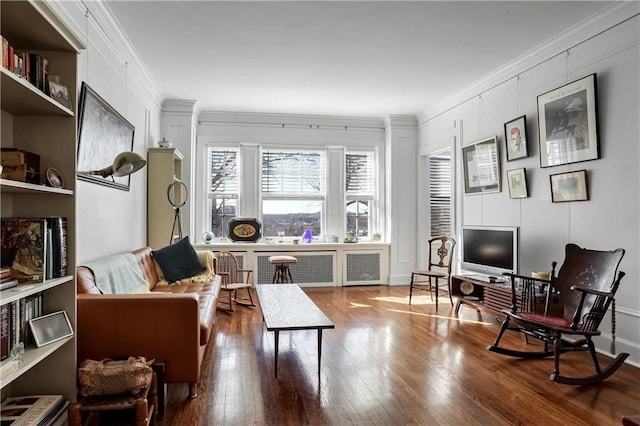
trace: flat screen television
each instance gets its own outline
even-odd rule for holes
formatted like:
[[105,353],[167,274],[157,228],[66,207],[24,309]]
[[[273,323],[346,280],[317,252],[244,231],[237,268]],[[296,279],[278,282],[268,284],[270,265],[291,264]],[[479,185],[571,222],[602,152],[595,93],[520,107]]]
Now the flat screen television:
[[499,276],[504,272],[518,273],[519,227],[472,226],[463,226],[461,242],[461,269],[465,272],[473,272],[490,276]]

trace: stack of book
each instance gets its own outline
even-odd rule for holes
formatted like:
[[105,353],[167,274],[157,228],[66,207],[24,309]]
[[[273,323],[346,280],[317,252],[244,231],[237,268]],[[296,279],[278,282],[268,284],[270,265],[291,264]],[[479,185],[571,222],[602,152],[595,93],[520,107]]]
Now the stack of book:
[[67,409],[69,402],[61,395],[32,395],[28,396],[22,396],[10,397],[4,400],[1,405],[0,421],[2,425],[6,424],[30,426],[55,426],[67,424]]
[[42,292],[38,292],[9,303],[0,306],[0,360],[6,359],[9,355],[12,347],[22,342],[26,345],[34,344],[33,338],[29,331],[29,320],[43,316],[43,299]]
[[18,280],[12,277],[11,274],[10,268],[2,267],[0,270],[0,291],[14,287],[18,285]]
[[28,52],[16,49],[13,46],[8,40],[0,35],[0,42],[2,46],[2,67],[13,73],[17,76],[25,79],[47,95],[49,94],[48,79],[48,60],[37,53]]
[[60,217],[28,218],[11,217],[0,219],[0,238],[2,247],[1,258],[1,267],[10,267],[10,273],[13,278],[17,279],[19,283],[41,283],[48,279],[63,277],[67,272],[67,262],[66,237],[67,233],[66,218]]

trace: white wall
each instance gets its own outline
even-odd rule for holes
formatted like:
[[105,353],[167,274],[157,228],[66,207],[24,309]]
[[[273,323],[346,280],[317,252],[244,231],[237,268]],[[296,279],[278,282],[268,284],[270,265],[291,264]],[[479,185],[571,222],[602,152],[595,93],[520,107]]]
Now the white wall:
[[[548,56],[542,57],[540,51],[510,69],[511,73],[497,72],[493,81],[489,78],[473,92],[468,91],[429,112],[420,125],[420,152],[425,155],[449,144],[456,153],[456,228],[459,234],[460,225],[500,225],[520,227],[520,273],[549,269],[553,259],[562,264],[565,243],[572,242],[584,247],[605,250],[621,247],[627,251],[620,268],[627,273],[618,291],[617,304],[617,350],[631,353],[633,363],[640,363],[640,275],[639,266],[640,204],[638,163],[640,159],[638,118],[640,114],[638,3],[623,5],[582,30],[582,38],[577,38],[574,32],[562,48],[561,40],[549,45]],[[600,159],[548,168],[540,168],[537,120],[537,96],[592,73],[597,73]],[[493,135],[498,135],[503,178],[509,169],[526,167],[529,197],[525,199],[510,199],[504,179],[502,193],[464,196],[459,152],[463,145]],[[549,175],[587,168],[590,200],[585,202],[551,203]],[[503,123],[526,113],[529,142],[529,158],[506,163]],[[599,349],[608,350],[611,337],[607,323],[602,327],[603,335],[597,342]],[[601,33],[599,27],[607,23],[607,29]],[[422,160],[418,167],[425,167]]]
[[[112,19],[102,2],[83,2],[50,2],[52,7],[85,44],[88,48],[79,55],[78,91],[83,80],[131,123],[135,126],[134,151],[147,158],[147,148],[160,140],[160,102],[159,93],[143,64],[139,62],[117,24]],[[146,245],[146,190],[147,186],[146,169],[131,175],[130,192],[81,181],[77,181],[77,260],[78,264],[112,254],[129,250]]]

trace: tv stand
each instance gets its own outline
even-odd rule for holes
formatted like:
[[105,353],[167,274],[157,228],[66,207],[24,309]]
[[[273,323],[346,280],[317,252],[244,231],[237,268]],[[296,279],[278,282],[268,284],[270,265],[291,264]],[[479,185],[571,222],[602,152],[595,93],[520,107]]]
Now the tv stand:
[[451,288],[452,296],[456,297],[455,314],[458,315],[461,306],[466,305],[476,309],[479,316],[481,311],[485,311],[494,315],[503,316],[502,309],[507,309],[511,307],[511,285],[500,278],[500,281],[490,278],[498,278],[474,274],[476,275],[453,275],[451,281]]
[[[455,314],[458,315],[461,305],[466,305],[478,310],[478,318],[481,319],[480,312],[485,311],[500,318],[504,317],[502,309],[510,309],[512,305],[511,294],[511,283],[504,280],[500,282],[490,282],[490,278],[479,275],[453,275],[451,278],[451,295],[457,299],[455,307]],[[554,297],[549,308],[550,312],[558,312],[562,313],[563,308],[557,297]],[[541,295],[539,302],[543,308],[545,301],[545,297]],[[516,296],[518,299],[519,295],[517,292]]]

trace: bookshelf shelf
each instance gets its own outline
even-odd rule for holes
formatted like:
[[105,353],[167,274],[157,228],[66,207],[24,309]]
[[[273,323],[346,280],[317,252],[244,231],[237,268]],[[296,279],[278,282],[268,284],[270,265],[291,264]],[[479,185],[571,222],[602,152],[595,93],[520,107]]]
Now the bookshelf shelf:
[[39,292],[45,291],[60,285],[73,281],[74,277],[72,276],[67,276],[48,280],[43,283],[31,284],[20,284],[16,287],[0,292],[0,306],[10,303]]
[[26,372],[27,372],[37,364],[62,347],[73,339],[73,336],[71,336],[49,344],[39,348],[34,347],[26,348],[24,353],[23,362],[19,363],[17,370],[2,378],[2,386],[5,387],[20,377]]
[[[26,311],[28,316],[43,315],[62,310],[66,312],[73,328],[76,329],[76,286],[75,277],[76,255],[76,150],[77,128],[76,116],[73,110],[76,103],[78,72],[78,54],[84,45],[45,1],[0,1],[0,24],[2,35],[15,50],[37,55],[47,60],[49,75],[58,75],[59,83],[67,87],[72,108],[66,108],[27,80],[0,66],[0,104],[2,119],[1,147],[6,148],[17,148],[40,156],[40,182],[44,182],[44,172],[49,167],[55,167],[65,179],[65,188],[55,188],[44,185],[16,181],[0,178],[0,215],[4,218],[31,218],[60,217],[66,220],[66,274],[72,274],[35,284],[21,284],[17,287],[0,292],[0,304],[3,314],[2,354],[15,343],[7,337],[21,336],[17,329],[8,325],[7,313]],[[39,348],[27,344],[23,360],[15,371],[4,369],[0,390],[0,400],[13,396],[40,394],[58,394],[71,401],[75,401],[77,393],[76,337],[72,336]],[[3,259],[3,268],[12,265],[12,259]],[[37,312],[29,303],[38,298]],[[2,361],[3,366],[7,364],[8,358]],[[40,292],[43,297],[33,296]]]
[[67,195],[73,195],[73,191],[68,189],[48,187],[44,185],[38,185],[22,182],[5,179],[0,179],[0,185],[3,193],[24,194],[33,194],[35,195],[45,193]]
[[12,114],[23,115],[55,115],[72,117],[75,114],[71,110],[61,105],[53,99],[38,89],[25,79],[19,77],[13,73],[5,69],[0,67],[2,92],[1,99],[2,109]]

